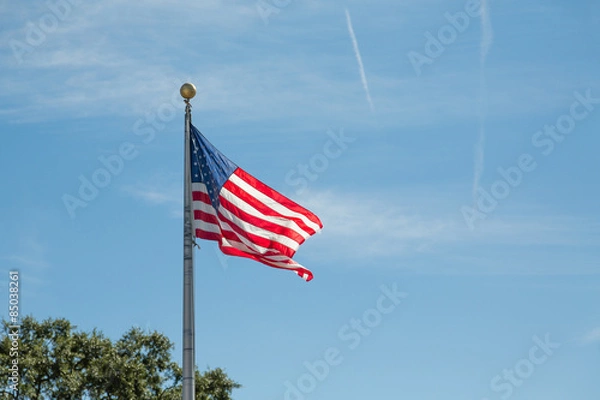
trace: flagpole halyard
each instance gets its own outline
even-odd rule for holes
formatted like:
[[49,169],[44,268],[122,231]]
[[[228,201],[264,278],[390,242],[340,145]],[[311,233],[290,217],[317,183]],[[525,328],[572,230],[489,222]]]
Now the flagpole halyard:
[[195,324],[194,301],[194,252],[193,247],[194,241],[192,207],[190,143],[191,109],[190,99],[197,93],[194,84],[186,83],[179,89],[186,105],[185,112],[184,178],[184,228],[183,237],[184,243],[183,248],[184,252],[183,263],[183,339],[182,400],[194,400],[195,394]]

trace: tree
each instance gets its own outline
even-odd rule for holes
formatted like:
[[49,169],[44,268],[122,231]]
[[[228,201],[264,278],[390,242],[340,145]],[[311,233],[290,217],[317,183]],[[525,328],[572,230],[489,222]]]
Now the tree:
[[[8,398],[12,395],[24,400],[62,400],[85,399],[103,400],[124,399],[149,400],[175,400],[181,398],[182,371],[178,364],[171,360],[172,342],[158,331],[146,333],[138,328],[132,328],[114,343],[97,330],[90,332],[79,332],[67,319],[49,319],[39,322],[29,315],[21,321],[18,341],[14,341],[14,330],[5,320],[0,335],[0,362],[6,366],[14,365],[14,349],[18,345],[18,384],[13,386],[10,382],[13,372],[8,368],[3,368],[0,373],[2,398]],[[242,386],[230,379],[222,369],[216,368],[201,374],[196,369],[196,400],[231,400],[231,392]]]

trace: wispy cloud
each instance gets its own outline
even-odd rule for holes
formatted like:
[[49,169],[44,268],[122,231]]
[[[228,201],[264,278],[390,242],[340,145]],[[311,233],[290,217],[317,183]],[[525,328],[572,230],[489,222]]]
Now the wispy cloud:
[[[28,296],[36,296],[36,288],[42,287],[48,283],[47,272],[52,266],[48,258],[48,249],[46,243],[39,239],[41,235],[34,227],[25,233],[20,233],[16,235],[18,239],[16,243],[15,251],[11,254],[0,256],[1,264],[5,271],[14,270],[20,271],[21,278],[28,287]],[[43,221],[45,217],[41,217],[37,222]]]
[[482,0],[481,9],[481,27],[482,33],[480,45],[480,91],[479,126],[478,139],[475,148],[474,173],[473,190],[473,201],[476,202],[476,192],[479,185],[484,171],[485,155],[485,143],[486,133],[485,128],[488,110],[487,93],[487,84],[485,70],[485,66],[488,54],[493,42],[493,29],[491,24],[489,4],[488,0]]
[[597,327],[591,330],[581,337],[579,341],[581,345],[588,345],[600,342],[600,327]]
[[31,232],[27,235],[25,235],[20,238],[18,246],[18,250],[14,253],[0,258],[4,260],[9,261],[12,266],[16,268],[24,268],[37,270],[49,267],[49,263],[46,258],[46,254],[47,250],[45,245],[38,239],[38,234],[35,232]]
[[[319,258],[340,262],[380,261],[387,265],[389,260],[411,259],[412,266],[426,259],[430,265],[424,266],[423,273],[458,273],[515,274],[578,274],[598,270],[587,261],[600,245],[600,223],[577,217],[536,214],[529,212],[486,221],[475,235],[460,219],[456,215],[451,193],[459,192],[451,187],[446,190],[431,191],[415,190],[398,193],[369,193],[309,190],[293,199],[317,214],[325,224],[323,231],[307,242],[307,246],[317,250],[306,254],[317,254]],[[152,206],[163,206],[172,216],[181,217],[181,188],[166,181],[163,177],[150,184],[140,184],[123,188],[126,193]],[[557,251],[548,261],[547,246],[565,250],[563,258]],[[572,258],[574,248],[581,257]],[[473,252],[473,246],[480,250]]]
[[161,205],[166,206],[169,210],[171,216],[175,218],[181,217],[183,204],[182,197],[182,186],[177,184],[172,183],[178,179],[162,174],[158,174],[149,182],[142,182],[132,185],[124,185],[121,189],[124,193],[131,197],[142,201],[147,204],[154,206]]
[[361,79],[366,95],[367,100],[372,111],[374,110],[374,106],[371,97],[366,76],[364,67],[359,49],[357,40],[354,31],[349,11],[345,9],[348,30],[351,38],[356,58],[358,63]]
[[3,257],[1,258],[9,262],[13,265],[21,267],[45,268],[50,265],[42,258],[36,255],[12,255]]
[[345,248],[352,248],[355,255],[360,253],[365,256],[377,255],[381,256],[410,253],[422,249],[424,244],[436,240],[440,240],[455,222],[438,216],[427,216],[416,210],[411,210],[412,206],[391,205],[388,201],[372,199],[358,193],[335,193],[330,191],[320,192],[313,191],[302,196],[301,203],[319,215],[325,227],[321,236],[333,248],[331,241],[343,243]]
[[[588,273],[596,268],[589,261],[595,255],[600,244],[600,224],[581,218],[548,214],[515,214],[486,221],[475,235],[451,213],[453,200],[451,193],[444,191],[437,192],[414,190],[400,193],[380,193],[376,195],[352,192],[315,191],[307,192],[296,200],[320,216],[324,224],[324,228],[318,239],[311,242],[320,258],[326,253],[328,259],[335,260],[369,261],[379,260],[386,265],[401,259],[411,260],[411,267],[422,266],[422,272],[435,273],[452,269],[453,273],[516,274],[569,274]],[[547,249],[550,245],[557,250],[549,259]],[[581,256],[575,259],[571,256],[574,251]]]
[[180,199],[174,197],[172,192],[163,188],[144,186],[146,185],[139,185],[137,186],[126,186],[122,189],[128,194],[135,198],[137,198],[154,205],[167,204],[180,202]]
[[[302,17],[289,24],[276,27],[285,35],[266,35],[253,3],[245,1],[226,2],[210,0],[180,8],[153,0],[142,5],[118,0],[100,3],[82,4],[38,47],[18,66],[9,47],[0,50],[0,67],[5,73],[0,76],[0,114],[12,123],[106,116],[141,117],[172,96],[183,81],[192,81],[199,89],[193,105],[211,115],[212,119],[234,124],[278,119],[297,127],[326,125],[332,120],[351,120],[356,124],[373,124],[372,115],[364,109],[364,97],[347,95],[358,90],[353,74],[339,74],[339,65],[348,62],[350,54],[345,50],[349,31],[361,72],[361,80],[370,100],[369,84],[377,86],[377,122],[383,126],[398,128],[472,120],[477,94],[472,82],[476,66],[453,65],[443,73],[420,79],[403,77],[399,70],[371,72],[367,81],[351,20],[347,30],[332,30],[324,21],[340,13],[340,6],[318,4],[318,11],[304,7],[286,15]],[[497,77],[504,90],[490,99],[490,115],[527,115],[554,107],[561,87],[570,92],[573,82],[556,81],[557,72],[551,64],[541,74],[536,66],[518,65],[503,65]],[[6,42],[13,37],[24,41],[26,20],[36,21],[48,10],[43,2],[35,10],[23,5],[11,6],[9,15],[0,15],[0,22],[11,23],[0,34],[0,41]],[[295,35],[302,28],[302,37],[313,42],[326,35],[340,47],[319,51],[309,58],[303,52],[290,51],[288,37]],[[185,18],[195,21],[184,36],[180,36],[175,24]],[[385,26],[380,19],[369,19],[366,27]],[[306,23],[316,18],[321,21],[308,32]],[[237,57],[222,62],[223,49]],[[250,37],[252,42],[240,44],[239,36]],[[527,84],[514,79],[516,69]],[[361,12],[365,5],[353,4]],[[515,102],[515,98],[536,100]],[[138,34],[130,35],[132,25]]]

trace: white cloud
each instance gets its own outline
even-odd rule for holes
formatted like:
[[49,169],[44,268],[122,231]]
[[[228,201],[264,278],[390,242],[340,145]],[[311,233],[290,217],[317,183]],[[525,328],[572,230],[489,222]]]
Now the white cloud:
[[16,252],[7,256],[1,257],[3,259],[8,261],[16,267],[21,267],[29,269],[38,270],[48,268],[50,265],[46,258],[47,248],[38,238],[39,235],[34,231],[22,236],[19,241]]
[[143,186],[125,186],[123,189],[126,193],[132,196],[132,197],[141,199],[151,204],[158,205],[163,204],[176,203],[180,202],[180,199],[174,197],[170,191],[166,191],[162,188]]
[[133,198],[141,201],[152,206],[165,206],[169,210],[170,216],[177,218],[181,218],[183,205],[182,194],[183,190],[181,185],[174,183],[180,179],[166,174],[156,174],[152,179],[132,185],[124,185],[121,189],[125,194]]
[[1,257],[5,260],[10,262],[11,264],[23,267],[44,268],[48,267],[48,263],[44,260],[38,256],[34,255],[9,255],[11,256]]
[[587,345],[596,343],[600,342],[600,327],[596,327],[588,332],[581,338],[579,342],[583,345]]
[[[296,118],[301,121],[352,119],[353,123],[372,122],[372,116],[364,106],[364,91],[356,84],[355,55],[348,51],[348,31],[338,7],[293,4],[283,9],[279,16],[302,16],[277,26],[264,26],[252,2],[243,1],[227,2],[213,0],[199,3],[168,3],[152,1],[141,4],[119,0],[94,4],[83,3],[72,11],[71,15],[18,65],[9,47],[0,53],[0,66],[5,72],[0,80],[5,101],[0,104],[0,112],[12,122],[112,115],[137,117],[151,109],[151,104],[178,89],[178,82],[189,80],[195,83],[200,91],[193,104],[207,112],[225,113],[228,121],[268,120]],[[472,118],[476,100],[476,87],[470,85],[474,71],[462,68],[418,79],[411,74],[403,76],[403,66],[399,65],[390,72],[369,72],[369,91],[377,97],[378,123],[399,126],[432,124]],[[560,82],[550,86],[539,75],[539,68],[519,65],[517,74],[528,81],[528,86],[514,80],[515,70],[503,64],[501,74],[495,73],[504,90],[489,101],[493,113],[505,117],[507,112],[523,114],[552,107],[556,100],[548,91],[558,91]],[[26,20],[34,20],[47,11],[43,3],[41,8],[29,9],[27,5],[18,6],[1,20],[16,20],[17,28],[4,30],[0,39],[23,38]],[[333,44],[325,51],[316,44],[326,34]],[[527,93],[536,81],[546,92]],[[535,102],[514,102],[515,98],[536,98]],[[302,39],[312,46],[297,45],[295,39]],[[388,61],[375,59],[372,63],[384,66]],[[309,20],[316,23],[309,30],[304,23]],[[388,34],[386,30],[376,30],[375,34]],[[373,23],[362,19],[361,24]]]
[[[20,280],[29,288],[27,292],[29,296],[33,297],[37,295],[37,289],[48,283],[47,272],[52,266],[48,256],[48,248],[45,242],[40,239],[41,234],[36,228],[32,228],[25,233],[19,233],[14,252],[4,256],[0,256],[6,271],[11,270],[18,270],[20,274]],[[36,222],[47,222],[46,216],[42,216]]]
[[[337,262],[351,263],[378,262],[382,265],[398,266],[405,265],[421,273],[486,274],[565,274],[597,273],[597,263],[591,262],[600,244],[600,224],[589,219],[566,216],[528,214],[496,215],[481,223],[477,231],[471,232],[453,209],[455,201],[450,190],[414,190],[400,193],[386,193],[312,192],[296,200],[321,217],[324,224],[322,234],[311,240],[310,247],[315,250],[303,254]],[[550,245],[554,248],[552,253],[547,252]]]
[[425,245],[434,241],[450,239],[445,237],[448,231],[453,229],[456,222],[447,217],[427,215],[413,208],[414,204],[405,204],[380,194],[371,198],[363,194],[353,193],[313,192],[303,196],[298,202],[315,212],[322,220],[324,227],[323,233],[318,238],[322,245],[331,248],[345,248],[352,249],[352,256],[383,256],[396,255],[422,251]]
[[[323,191],[311,191],[293,199],[319,216],[324,225],[323,231],[310,239],[305,247],[311,247],[311,252],[299,251],[303,257],[315,257],[342,264],[380,261],[386,266],[390,260],[409,260],[417,270],[422,260],[427,260],[427,267],[419,272],[427,273],[544,274],[567,274],[590,273],[596,270],[596,263],[589,263],[589,257],[600,245],[600,223],[586,219],[567,216],[528,214],[499,215],[482,222],[478,230],[471,232],[457,212],[456,202],[452,197],[453,190],[415,190],[398,193],[370,193]],[[172,216],[181,217],[181,187],[170,183],[164,176],[153,180],[151,184],[140,184],[122,189],[129,195],[153,206],[164,206]],[[546,246],[556,247],[550,256]],[[572,257],[573,249],[577,250],[578,257]]]

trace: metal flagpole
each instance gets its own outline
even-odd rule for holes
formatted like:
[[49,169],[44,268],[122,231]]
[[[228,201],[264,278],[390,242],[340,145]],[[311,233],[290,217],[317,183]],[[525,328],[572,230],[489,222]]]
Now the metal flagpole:
[[183,273],[183,363],[182,400],[194,400],[195,396],[195,340],[194,285],[194,262],[192,213],[191,168],[190,152],[191,110],[190,99],[196,95],[196,89],[193,84],[187,83],[181,86],[180,92],[186,104],[185,115],[184,184],[184,227],[183,238],[184,242]]

